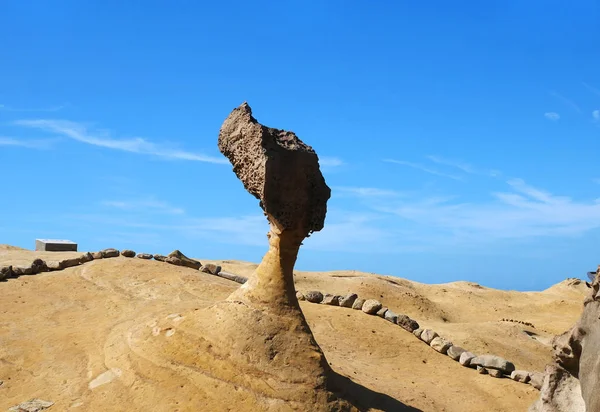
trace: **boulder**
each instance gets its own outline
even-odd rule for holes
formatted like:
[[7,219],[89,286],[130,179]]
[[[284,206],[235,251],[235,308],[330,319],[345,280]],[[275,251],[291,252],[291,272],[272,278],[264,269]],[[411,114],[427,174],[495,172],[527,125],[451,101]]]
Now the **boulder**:
[[99,252],[91,252],[91,254],[94,260],[98,259],[102,259],[103,258],[102,251],[97,251]]
[[11,266],[0,267],[0,280],[8,279],[9,278],[14,276],[13,269],[13,267]]
[[339,300],[339,306],[349,308],[351,308],[357,299],[358,295],[354,293],[350,293],[343,297]]
[[437,336],[431,340],[430,345],[433,349],[440,353],[445,354],[446,354],[449,347],[452,346],[452,343],[443,338],[439,336]]
[[[169,263],[194,269],[198,270],[201,266],[201,262],[187,257],[183,253],[178,250],[174,250],[174,251],[170,253],[165,261]],[[173,258],[169,262],[168,258]]]
[[248,280],[248,278],[230,273],[224,271],[220,271],[217,275],[217,276],[233,281],[237,283],[242,284],[246,283]]
[[154,260],[158,261],[165,262],[167,258],[166,256],[158,254],[156,254],[152,257],[154,257]]
[[118,257],[120,254],[119,250],[113,248],[109,248],[101,251],[103,259],[104,258],[111,258]]
[[41,259],[35,259],[32,263],[31,267],[32,273],[33,274],[41,273],[44,272],[48,271],[48,268],[46,262]]
[[[420,339],[421,333],[422,335],[423,329],[421,328],[417,328],[412,332],[416,337]],[[402,316],[407,316],[405,315],[399,315]],[[399,322],[398,320],[398,324],[400,324]]]
[[397,316],[393,311],[389,310],[387,310],[384,315],[384,317],[386,320],[395,324],[397,323]]
[[305,297],[303,293],[299,291],[296,292],[296,297],[298,300],[299,301],[304,301],[305,299]]
[[419,325],[417,322],[406,315],[402,314],[403,315],[398,315],[397,322],[397,324],[407,331],[412,333],[414,331],[418,329],[419,329]]
[[136,256],[136,252],[132,250],[126,249],[125,249],[121,251],[121,255],[127,258],[132,258]]
[[54,271],[61,270],[61,262],[59,261],[51,261],[47,262],[48,271]]
[[362,308],[366,300],[361,298],[357,298],[352,305],[352,309],[358,310],[362,310]]
[[310,291],[306,293],[305,292],[305,297],[308,302],[315,303],[320,303],[322,302],[324,297],[322,293],[318,291]]
[[460,355],[459,359],[459,363],[463,366],[467,367],[471,367],[474,365],[471,365],[471,360],[476,357],[473,353],[466,351]]
[[433,339],[439,336],[436,332],[430,329],[424,329],[420,336],[420,339],[425,342],[425,343],[430,344]]
[[488,372],[490,376],[497,378],[502,378],[504,377],[504,373],[500,370],[494,369],[488,369]]
[[81,264],[89,262],[93,260],[94,260],[94,258],[90,252],[86,252],[80,256],[80,262]]
[[149,260],[153,258],[153,255],[148,253],[140,253],[135,256],[140,259]]
[[75,258],[67,259],[60,261],[59,266],[61,270],[64,269],[77,266],[81,264],[81,259],[82,258],[79,257]]
[[528,371],[520,370],[516,370],[512,372],[511,371],[510,377],[512,380],[523,383],[528,383],[530,380],[530,374]]
[[376,315],[383,318],[385,317],[385,313],[389,310],[388,309],[387,307],[383,307],[377,311]]
[[205,263],[200,269],[202,272],[214,275],[217,275],[220,271],[221,273],[221,266],[215,264],[209,263]]
[[466,352],[466,350],[458,346],[453,345],[449,347],[447,351],[447,355],[453,359],[453,360],[458,361],[462,353]]
[[367,314],[374,315],[382,308],[382,304],[378,301],[373,299],[367,299],[362,306],[362,311]]
[[321,303],[327,305],[335,306],[339,306],[339,297],[335,295],[327,294],[323,297],[323,299]]
[[508,374],[515,370],[514,364],[498,356],[486,354],[486,355],[477,356],[471,360],[471,365],[484,367],[487,369],[496,369]]
[[13,276],[17,277],[25,275],[29,275],[33,274],[32,268],[29,266],[13,266],[12,271],[13,269]]
[[476,366],[477,370],[478,373],[481,374],[488,374],[488,370],[485,368],[481,366]]

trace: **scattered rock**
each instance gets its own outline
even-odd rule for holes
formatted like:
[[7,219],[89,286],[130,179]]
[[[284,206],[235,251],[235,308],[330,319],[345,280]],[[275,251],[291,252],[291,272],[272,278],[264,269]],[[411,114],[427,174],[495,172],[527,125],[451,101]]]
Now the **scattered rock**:
[[466,351],[460,355],[459,359],[459,363],[463,366],[468,367],[472,367],[471,362],[472,359],[476,357],[473,353]]
[[13,271],[13,267],[11,266],[8,266],[0,268],[0,280],[3,280],[14,276]]
[[454,346],[449,347],[446,354],[454,360],[457,362],[462,354],[463,353],[467,351],[461,347],[453,345]]
[[538,372],[530,372],[530,379],[529,384],[535,388],[539,390],[541,389],[544,382],[544,377],[545,377],[544,373]]
[[395,324],[397,323],[397,319],[398,317],[393,311],[389,310],[388,309],[385,313],[384,317],[386,320]]
[[520,370],[516,370],[512,372],[511,371],[510,378],[513,380],[523,383],[528,383],[530,380],[530,374],[528,371]]
[[430,344],[433,339],[439,336],[436,332],[430,329],[424,329],[421,335],[420,334],[420,339],[428,344]]
[[452,343],[443,338],[439,336],[437,336],[431,340],[430,345],[432,348],[440,353],[445,354],[447,353],[448,348],[452,346]]
[[[412,332],[416,337],[420,339],[421,333],[422,335],[423,329],[421,328],[417,328]],[[397,322],[400,326],[400,316],[407,316],[405,315],[400,315]]]
[[54,271],[61,270],[60,262],[58,261],[51,261],[46,263],[49,271]]
[[31,267],[32,273],[33,274],[41,273],[44,272],[48,271],[48,266],[47,268],[46,262],[41,259],[35,259],[32,263]]
[[127,258],[132,258],[136,256],[136,252],[132,250],[126,249],[125,249],[121,251],[121,255]]
[[79,256],[76,258],[66,259],[59,262],[59,266],[61,270],[66,268],[73,267],[80,265],[81,261]]
[[[165,261],[169,263],[194,269],[198,270],[201,266],[201,262],[187,257],[183,253],[178,250],[174,250],[174,251],[170,253]],[[169,258],[173,258],[170,261]]]
[[224,271],[220,271],[217,275],[218,276],[235,282],[241,284],[243,284],[247,282],[248,278],[230,273]]
[[488,369],[495,369],[500,370],[505,373],[510,373],[515,370],[514,364],[498,356],[486,354],[487,355],[481,355],[476,357],[471,360],[471,365],[482,366]]
[[117,249],[112,248],[108,248],[101,251],[103,259],[104,258],[110,258],[117,257],[121,254],[120,253]]
[[165,262],[167,258],[166,256],[158,254],[156,254],[152,257],[154,257],[154,260],[158,261]]
[[207,263],[200,268],[202,272],[214,275],[217,275],[220,271],[221,273],[221,266],[215,264]]
[[397,324],[407,331],[412,333],[413,332],[418,329],[419,329],[419,325],[417,322],[406,315],[402,314],[403,315],[398,315],[397,322]]
[[93,260],[95,260],[90,252],[86,252],[80,256],[80,262],[81,264],[89,262]]
[[329,294],[326,294],[323,298],[322,302],[321,303],[326,305],[339,306],[339,298],[340,297]]
[[477,368],[477,372],[480,374],[488,374],[488,370],[487,369],[483,367],[478,365]]
[[317,291],[310,291],[305,294],[305,297],[308,302],[315,303],[321,303],[323,300],[323,295],[321,292]]
[[153,258],[153,255],[148,253],[138,253],[136,257],[140,259],[149,260]]
[[296,294],[296,298],[300,301],[304,301],[305,299],[305,297],[303,293],[299,291],[297,291]]
[[373,299],[367,299],[362,306],[362,311],[365,313],[369,314],[374,315],[382,308],[382,304],[378,301]]
[[352,309],[358,310],[362,310],[362,308],[366,300],[361,298],[357,298],[352,305]]
[[103,258],[102,251],[97,251],[99,252],[92,252],[91,254],[94,260],[98,259],[102,259]]
[[30,275],[33,273],[31,267],[23,266],[12,266],[13,276],[17,277],[25,275]]
[[377,311],[376,315],[383,318],[385,317],[385,313],[389,310],[388,309],[387,307],[383,307]]
[[339,306],[349,308],[353,307],[353,305],[357,299],[358,295],[354,293],[350,293],[339,300]]
[[502,378],[504,377],[504,373],[500,370],[494,369],[488,369],[488,372],[490,376],[497,378]]
[[39,399],[31,399],[18,405],[12,407],[7,410],[13,412],[39,412],[45,410],[55,404],[51,401],[46,401]]

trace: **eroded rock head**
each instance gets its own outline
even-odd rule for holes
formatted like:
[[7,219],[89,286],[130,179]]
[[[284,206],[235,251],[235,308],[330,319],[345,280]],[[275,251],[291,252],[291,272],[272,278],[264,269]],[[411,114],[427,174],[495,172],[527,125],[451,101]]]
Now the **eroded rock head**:
[[292,132],[263,126],[252,115],[251,108],[246,102],[232,111],[221,127],[218,142],[219,150],[233,163],[233,170],[246,189],[260,201],[260,205],[271,222],[281,230],[302,230],[308,235],[323,228],[326,214],[326,204],[332,191],[326,184],[319,168],[318,156],[312,148],[304,143]]

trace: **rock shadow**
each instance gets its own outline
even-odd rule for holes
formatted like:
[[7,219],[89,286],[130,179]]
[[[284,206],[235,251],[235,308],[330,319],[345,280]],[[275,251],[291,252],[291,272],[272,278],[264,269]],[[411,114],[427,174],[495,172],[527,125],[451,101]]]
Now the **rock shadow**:
[[386,394],[374,391],[363,386],[353,381],[349,378],[332,371],[329,376],[329,390],[342,398],[351,402],[362,411],[367,411],[371,409],[376,409],[388,412],[423,412],[422,410],[405,404],[394,398]]

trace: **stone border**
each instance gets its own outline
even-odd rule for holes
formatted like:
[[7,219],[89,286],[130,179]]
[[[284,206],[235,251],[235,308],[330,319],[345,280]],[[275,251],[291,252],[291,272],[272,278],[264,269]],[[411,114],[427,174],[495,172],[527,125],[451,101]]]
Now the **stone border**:
[[0,281],[4,281],[10,278],[15,278],[26,275],[34,275],[39,273],[57,271],[76,266],[95,260],[111,258],[122,256],[128,258],[135,258],[147,260],[152,259],[178,266],[182,266],[201,271],[201,272],[221,277],[242,284],[246,282],[248,278],[222,271],[221,266],[213,264],[208,264],[202,265],[200,261],[189,258],[178,250],[173,251],[167,256],[155,254],[142,253],[138,254],[132,250],[126,249],[120,251],[116,249],[110,248],[95,252],[88,252],[84,253],[78,257],[71,258],[60,261],[45,261],[41,259],[35,259],[30,266],[14,265],[0,267]]
[[[403,314],[397,314],[375,299],[362,299],[353,293],[344,296],[340,295],[324,294],[318,291],[309,291],[305,293],[297,292],[297,300],[304,300],[313,303],[350,308],[361,311],[367,314],[378,316],[400,327],[426,343],[440,354],[446,355],[458,362],[463,366],[476,369],[480,374],[486,374],[498,378],[509,378],[517,382],[527,383],[539,390],[542,385],[545,374],[541,372],[532,372],[516,369],[513,363],[498,356],[486,354],[478,356],[454,344],[450,341],[440,336],[433,330],[420,328],[418,322]],[[95,260],[122,256],[126,258],[135,258],[147,260],[153,260],[186,267],[242,284],[246,282],[248,278],[220,270],[221,266],[213,264],[202,265],[199,261],[189,258],[177,249],[167,256],[144,253],[136,254],[133,250],[126,249],[121,251],[111,248],[96,252],[87,252],[78,257],[55,261],[46,262],[41,259],[35,259],[30,266],[10,266],[0,267],[0,281],[21,276],[61,270],[83,264]],[[528,322],[518,322],[524,324]]]
[[[475,369],[481,374],[487,374],[496,378],[509,378],[517,382],[529,384],[540,391],[546,373],[517,370],[512,362],[495,355],[486,354],[478,356],[454,344],[450,341],[440,336],[433,330],[420,328],[418,322],[403,314],[397,314],[375,299],[360,299],[357,294],[352,293],[344,296],[340,295],[324,294],[318,291],[309,291],[305,293],[297,292],[297,298],[311,303],[350,308],[360,310],[364,313],[377,316],[399,326],[419,339],[441,354],[446,355],[458,362],[463,366]],[[518,322],[525,324],[527,322]]]

